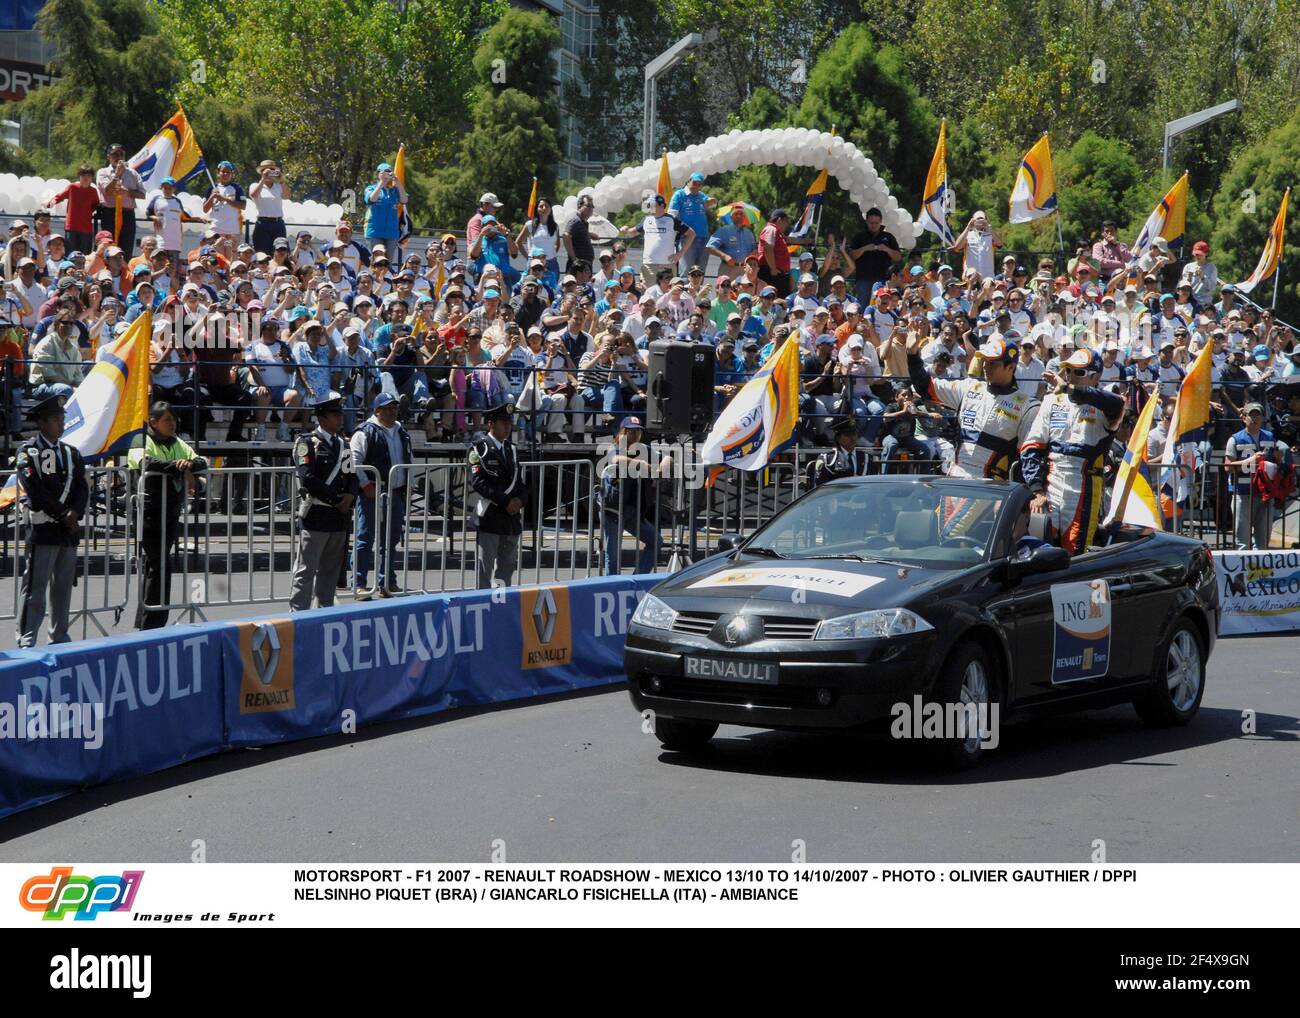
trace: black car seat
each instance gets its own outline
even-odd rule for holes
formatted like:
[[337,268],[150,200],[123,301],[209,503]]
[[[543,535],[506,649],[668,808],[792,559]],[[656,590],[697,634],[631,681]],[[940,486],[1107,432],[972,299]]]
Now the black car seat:
[[932,509],[921,511],[902,511],[897,514],[894,529],[894,541],[897,548],[908,549],[937,545],[938,541],[938,517]]

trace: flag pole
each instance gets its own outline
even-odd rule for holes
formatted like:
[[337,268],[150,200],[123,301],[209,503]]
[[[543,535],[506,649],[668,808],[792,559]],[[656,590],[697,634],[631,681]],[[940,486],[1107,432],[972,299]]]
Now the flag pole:
[[[820,227],[825,204],[825,197],[823,192],[822,202],[818,209],[814,227],[814,233],[812,243],[812,249],[815,256],[819,239]],[[831,134],[835,135],[837,125],[833,124]],[[825,165],[822,169],[826,169]]]
[[1274,289],[1271,306],[1271,309],[1275,311],[1277,302],[1280,278],[1280,274],[1282,259],[1279,251],[1278,262],[1274,277]]

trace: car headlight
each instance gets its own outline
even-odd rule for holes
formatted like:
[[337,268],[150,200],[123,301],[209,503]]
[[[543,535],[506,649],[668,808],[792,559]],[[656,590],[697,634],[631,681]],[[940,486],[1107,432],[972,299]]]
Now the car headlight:
[[907,609],[895,608],[867,611],[821,621],[815,634],[815,639],[822,640],[888,638],[934,629],[925,620]]
[[667,630],[671,629],[679,613],[660,599],[651,594],[646,594],[639,603],[632,618],[633,622],[647,627]]

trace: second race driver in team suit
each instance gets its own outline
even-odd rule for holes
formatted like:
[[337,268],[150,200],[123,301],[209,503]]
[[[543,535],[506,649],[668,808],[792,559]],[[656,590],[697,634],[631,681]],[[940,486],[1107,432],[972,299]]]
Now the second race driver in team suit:
[[918,349],[927,339],[919,336],[909,337],[907,362],[911,384],[921,397],[956,409],[960,441],[950,476],[1010,480],[1013,463],[1020,461],[1022,481],[1033,490],[1042,485],[1042,447],[1030,445],[1029,436],[1039,414],[1040,400],[1018,389],[1016,381],[1016,365],[1019,354],[1018,345],[995,333],[979,349],[984,367],[984,378],[934,379],[925,368]]
[[1103,365],[1099,352],[1079,348],[1061,363],[1063,377],[1056,381],[1056,388],[1045,397],[1030,436],[1030,445],[1046,458],[1046,481],[1026,482],[1034,494],[1030,510],[1047,514],[1061,546],[1072,556],[1084,552],[1093,541],[1103,503],[1105,457],[1124,416],[1124,398],[1097,387]]

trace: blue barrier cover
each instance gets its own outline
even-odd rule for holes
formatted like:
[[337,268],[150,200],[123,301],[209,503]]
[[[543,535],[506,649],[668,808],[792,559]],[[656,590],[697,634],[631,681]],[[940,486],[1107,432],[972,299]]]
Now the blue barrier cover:
[[[0,816],[41,804],[82,787],[143,775],[234,746],[251,746],[340,732],[347,716],[356,726],[459,707],[504,702],[622,681],[622,638],[638,600],[661,576],[586,579],[547,586],[403,598],[238,623],[207,623],[96,641],[0,653]],[[59,738],[47,737],[52,726],[60,728]],[[49,705],[66,705],[61,717]]]
[[[218,634],[206,627],[184,627],[99,641],[8,652],[0,660],[0,816],[53,799],[74,789],[148,773],[221,750],[223,744],[222,671]],[[61,703],[62,718],[52,707]]]
[[230,745],[254,745],[340,732],[347,720],[357,725],[420,715],[452,708],[510,701],[622,680],[622,647],[627,621],[642,593],[658,580],[649,576],[616,580],[592,579],[557,585],[410,598],[302,613],[291,619],[258,620],[226,626],[221,647],[227,676],[226,723]]

